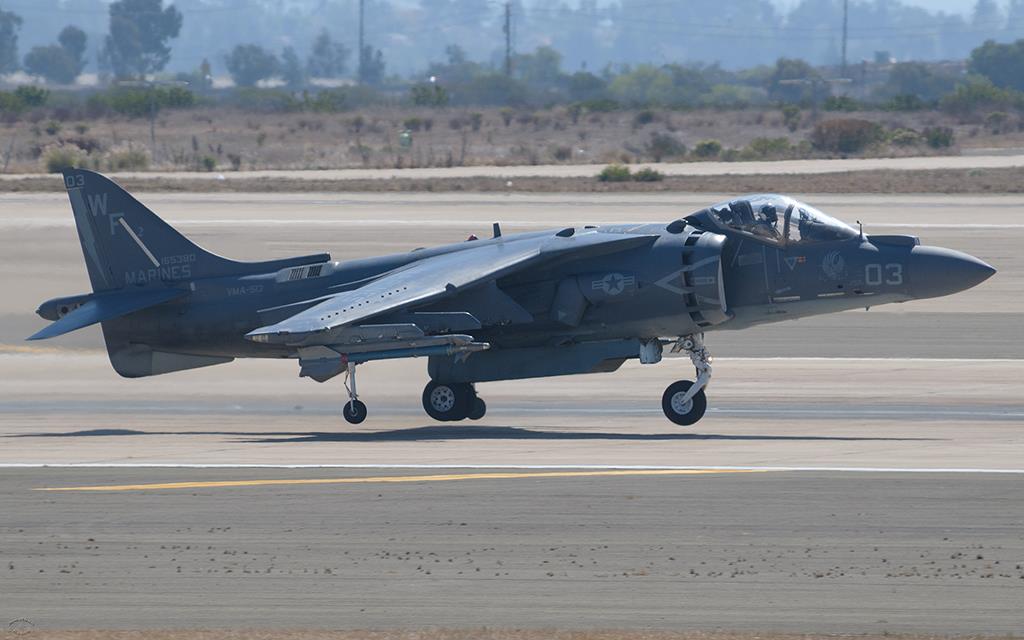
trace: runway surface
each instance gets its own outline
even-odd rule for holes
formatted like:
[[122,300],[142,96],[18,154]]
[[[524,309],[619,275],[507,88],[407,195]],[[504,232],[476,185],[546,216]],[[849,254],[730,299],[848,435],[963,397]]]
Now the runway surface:
[[[709,472],[667,475],[610,475],[492,478],[466,469],[423,471],[335,470],[36,469],[0,471],[4,566],[0,616],[31,619],[38,628],[286,628],[380,628],[463,627],[715,629],[831,633],[1019,634],[1021,592],[1024,587],[1024,513],[1018,476],[945,474],[853,474]],[[34,491],[41,487],[127,483],[189,481],[191,487],[74,492]],[[232,485],[231,480],[316,479],[322,483]]]
[[[911,171],[918,170],[1011,168],[1024,166],[1024,155],[1016,153],[986,153],[958,156],[926,156],[922,157],[726,162],[658,163],[656,168],[665,175],[771,175],[831,173],[876,170]],[[220,173],[206,172],[125,172],[109,174],[114,177],[217,180],[254,179],[265,178],[303,180],[385,179],[398,178],[420,179],[431,178],[504,177],[594,177],[604,165],[596,164],[568,165],[553,165],[479,166],[388,169],[262,170]],[[0,181],[45,177],[47,174],[0,174]]]
[[[482,421],[439,425],[426,419],[418,402],[426,376],[423,360],[377,363],[360,368],[360,390],[371,417],[357,428],[341,421],[342,385],[298,379],[296,363],[248,361],[143,380],[123,380],[111,371],[94,328],[41,344],[21,340],[45,323],[31,312],[44,299],[88,290],[67,200],[55,194],[19,194],[0,197],[0,577],[0,618],[29,618],[39,626],[92,628],[245,626],[339,628],[446,626],[719,629],[843,632],[1021,633],[1020,594],[1024,584],[1024,256],[1024,197],[804,196],[824,211],[877,233],[917,233],[924,242],[968,251],[1001,270],[980,287],[953,297],[785,323],[752,331],[708,334],[716,361],[707,417],[686,430],[665,421],[657,404],[667,383],[693,374],[688,362],[669,359],[656,366],[628,365],[615,374],[479,385],[490,409]],[[497,219],[508,232],[587,222],[673,220],[717,199],[690,195],[221,195],[140,194],[140,199],[207,248],[243,260],[328,251],[340,260],[483,235]],[[109,488],[101,491],[34,491],[85,486]]]

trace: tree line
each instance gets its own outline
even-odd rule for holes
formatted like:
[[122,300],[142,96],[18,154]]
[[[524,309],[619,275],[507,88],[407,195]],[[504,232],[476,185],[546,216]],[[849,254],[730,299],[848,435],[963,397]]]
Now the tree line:
[[[884,78],[860,89],[858,101],[846,97],[844,88],[828,103],[835,86],[829,82],[841,69],[816,67],[796,57],[779,57],[774,64],[732,71],[717,64],[611,64],[596,72],[584,69],[569,72],[561,52],[547,45],[513,56],[510,73],[493,61],[473,60],[463,47],[451,43],[445,47],[442,60],[429,63],[410,80],[387,75],[383,51],[367,45],[353,57],[353,50],[323,28],[314,38],[304,59],[292,45],[276,52],[258,43],[236,44],[223,60],[237,86],[250,87],[269,82],[292,92],[311,90],[311,79],[355,79],[363,89],[327,92],[312,88],[323,96],[296,98],[241,95],[283,108],[345,109],[371,102],[406,100],[417,106],[476,105],[513,106],[568,104],[592,111],[629,107],[735,107],[783,103],[853,109],[860,103],[895,109],[909,109],[983,101],[1015,105],[1016,93],[1024,90],[1024,39],[1001,43],[989,40],[969,52],[965,67],[914,62],[887,64]],[[161,0],[116,0],[108,5],[108,31],[97,51],[101,65],[112,77],[143,79],[164,71],[171,59],[171,43],[182,32],[183,12]],[[19,59],[17,41],[22,19],[13,12],[0,10],[0,74],[22,69],[56,84],[71,83],[86,65],[87,34],[76,25],[65,26],[53,44],[37,45]],[[190,90],[209,90],[212,85],[212,65],[205,58],[196,70],[175,76],[190,85]],[[981,15],[996,9],[993,0],[979,0],[975,12]],[[1010,11],[1024,7],[1024,1],[1012,1]]]

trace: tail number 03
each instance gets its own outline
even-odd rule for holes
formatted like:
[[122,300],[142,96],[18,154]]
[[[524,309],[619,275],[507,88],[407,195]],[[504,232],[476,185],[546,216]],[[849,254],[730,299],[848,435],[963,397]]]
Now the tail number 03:
[[901,285],[903,282],[903,265],[899,263],[891,263],[883,265],[875,263],[865,265],[865,284],[875,286],[883,284],[890,285]]

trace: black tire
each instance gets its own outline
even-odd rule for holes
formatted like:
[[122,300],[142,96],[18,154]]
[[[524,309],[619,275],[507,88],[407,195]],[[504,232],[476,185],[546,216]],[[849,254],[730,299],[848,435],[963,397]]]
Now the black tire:
[[350,424],[358,424],[362,422],[366,419],[368,411],[366,406],[362,401],[356,400],[350,400],[343,406],[343,416]]
[[422,395],[423,408],[430,417],[439,421],[457,421],[466,418],[472,403],[475,394],[471,385],[462,383],[438,383],[431,380],[426,386]]
[[687,380],[682,380],[669,385],[662,396],[662,408],[667,418],[674,423],[683,426],[688,426],[694,424],[702,418],[706,410],[707,404],[706,396],[703,389],[697,392],[685,406],[680,406],[679,401],[684,394],[693,386],[694,382]]
[[480,420],[485,416],[487,409],[485,401],[478,397],[474,397],[472,404],[467,416],[471,420]]

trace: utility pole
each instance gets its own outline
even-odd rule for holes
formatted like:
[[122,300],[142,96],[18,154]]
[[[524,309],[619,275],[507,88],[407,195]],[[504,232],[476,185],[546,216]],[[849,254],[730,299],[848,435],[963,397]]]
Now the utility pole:
[[362,84],[364,80],[365,76],[364,26],[364,20],[365,0],[359,0],[358,33],[358,83]]
[[504,5],[504,22],[503,29],[505,37],[505,72],[506,76],[512,76],[512,61],[511,57],[512,47],[511,40],[512,36],[511,21],[511,1],[506,1]]
[[842,40],[841,52],[841,75],[843,78],[847,77],[847,50],[848,28],[848,0],[843,0]]

